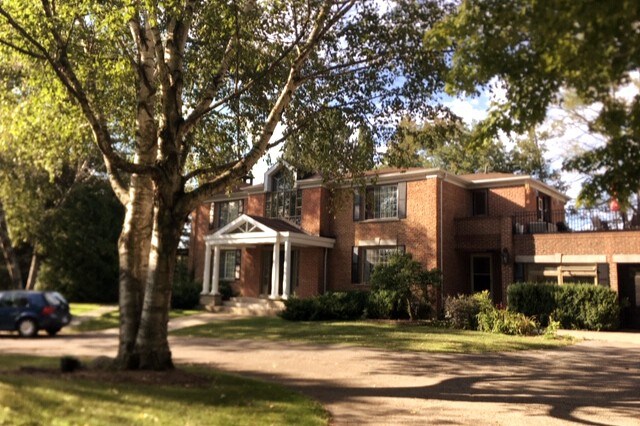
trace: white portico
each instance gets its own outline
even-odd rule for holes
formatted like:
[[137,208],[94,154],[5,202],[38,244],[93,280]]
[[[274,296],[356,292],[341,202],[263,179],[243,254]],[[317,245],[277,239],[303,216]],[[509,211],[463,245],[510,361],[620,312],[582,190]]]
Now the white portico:
[[[306,234],[295,226],[285,221],[243,214],[214,233],[204,237],[206,247],[202,295],[219,295],[221,250],[255,247],[261,245],[269,245],[273,246],[271,273],[270,299],[287,299],[291,294],[292,251],[293,247],[308,247],[333,248],[335,239]],[[284,258],[281,262],[281,246],[284,246],[283,254]],[[282,279],[282,286],[280,286],[280,279]],[[282,287],[282,294],[280,294],[280,287]],[[282,264],[282,275],[280,269]]]

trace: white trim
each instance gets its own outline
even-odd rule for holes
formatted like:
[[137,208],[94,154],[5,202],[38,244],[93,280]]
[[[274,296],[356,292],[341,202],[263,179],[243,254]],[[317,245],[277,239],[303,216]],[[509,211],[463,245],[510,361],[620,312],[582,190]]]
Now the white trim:
[[515,256],[515,263],[536,263],[559,264],[578,264],[582,263],[586,264],[597,263],[607,263],[606,255],[567,255],[559,253],[548,255],[519,255]]
[[612,256],[612,262],[615,263],[640,263],[640,254],[617,254]]
[[394,246],[398,245],[397,239],[383,239],[376,237],[375,239],[367,240],[356,240],[355,247],[362,247],[383,246]]
[[[216,232],[204,237],[205,243],[221,247],[230,248],[241,246],[264,244],[274,244],[277,238],[290,240],[293,245],[304,247],[314,247],[333,248],[335,244],[335,239],[306,234],[301,232],[282,231],[278,232],[259,222],[247,215],[243,214]],[[233,233],[231,232],[246,224],[254,226],[253,230],[249,232]]]

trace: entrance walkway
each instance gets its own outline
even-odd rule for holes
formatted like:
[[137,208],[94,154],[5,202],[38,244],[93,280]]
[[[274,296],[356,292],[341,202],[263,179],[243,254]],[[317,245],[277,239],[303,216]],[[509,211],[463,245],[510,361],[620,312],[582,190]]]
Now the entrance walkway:
[[[574,424],[597,425],[638,425],[640,410],[640,345],[628,342],[608,342],[589,340],[560,350],[483,354],[436,354],[386,351],[339,346],[322,346],[283,342],[237,340],[233,341],[180,337],[170,337],[175,361],[208,364],[221,370],[278,382],[296,389],[319,400],[332,414],[335,425],[399,425],[446,424],[551,425]],[[6,335],[0,336],[0,352],[26,353],[44,355],[115,355],[117,339],[116,331],[79,335],[66,335],[62,334],[55,338],[22,339]],[[185,318],[184,322],[209,321],[213,318],[226,319],[223,315],[204,314]]]

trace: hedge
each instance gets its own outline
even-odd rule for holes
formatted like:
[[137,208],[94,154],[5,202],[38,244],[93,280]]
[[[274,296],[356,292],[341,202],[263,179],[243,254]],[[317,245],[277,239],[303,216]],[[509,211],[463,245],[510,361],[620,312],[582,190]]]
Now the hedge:
[[559,322],[562,328],[595,330],[614,330],[619,327],[620,311],[617,293],[606,287],[589,284],[574,284],[561,286],[554,284],[528,283],[517,283],[509,286],[507,290],[508,305],[511,310],[520,312],[527,316],[537,317],[543,326],[548,325],[550,317]]
[[368,292],[360,291],[342,292],[328,293],[318,296],[305,299],[291,298],[285,301],[285,309],[279,315],[284,319],[294,321],[312,321],[335,320],[352,320],[362,318],[365,314],[368,303],[369,296]]

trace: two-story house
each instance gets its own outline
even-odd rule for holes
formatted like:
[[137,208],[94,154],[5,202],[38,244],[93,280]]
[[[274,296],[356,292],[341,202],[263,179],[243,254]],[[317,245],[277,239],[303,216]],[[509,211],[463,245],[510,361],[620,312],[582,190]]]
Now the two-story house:
[[193,213],[190,255],[191,267],[195,277],[203,277],[202,302],[210,304],[222,281],[231,282],[236,292],[243,296],[285,299],[291,296],[306,297],[332,291],[367,289],[371,271],[398,250],[410,253],[427,268],[439,268],[443,275],[442,296],[489,290],[495,302],[505,302],[507,286],[516,281],[551,281],[564,285],[574,282],[590,282],[611,287],[632,304],[625,314],[627,324],[640,325],[640,230],[635,218],[621,212],[590,212],[564,209],[569,197],[528,176],[495,173],[468,175],[454,175],[438,169],[379,170],[369,173],[367,187],[354,189],[351,185],[329,191],[317,175],[300,176],[280,163],[267,171],[263,184],[243,186],[229,195],[221,194]]

